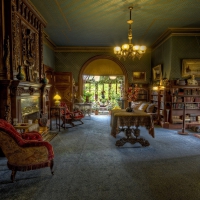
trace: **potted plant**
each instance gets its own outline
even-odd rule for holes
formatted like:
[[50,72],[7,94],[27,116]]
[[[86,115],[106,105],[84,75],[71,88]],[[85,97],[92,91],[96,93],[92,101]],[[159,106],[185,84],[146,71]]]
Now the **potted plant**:
[[98,114],[100,107],[99,102],[98,101],[94,101],[92,104],[92,110],[94,111],[95,115],[99,115]]
[[115,104],[110,102],[107,106],[107,108],[109,112],[109,114],[111,114],[111,110],[112,110]]
[[101,99],[101,103],[102,103],[104,107],[105,105],[105,104],[107,101],[107,99]]
[[91,92],[87,91],[84,90],[83,94],[83,98],[84,98],[86,103],[90,102],[90,98],[93,94]]

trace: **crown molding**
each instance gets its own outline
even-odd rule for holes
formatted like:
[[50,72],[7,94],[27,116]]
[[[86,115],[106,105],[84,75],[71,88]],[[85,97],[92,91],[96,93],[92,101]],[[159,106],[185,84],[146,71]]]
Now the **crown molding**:
[[200,28],[168,28],[153,44],[151,47],[153,51],[155,49],[162,44],[171,37],[174,36],[200,36]]
[[47,45],[48,47],[54,51],[55,51],[56,46],[50,39],[48,35],[44,32],[43,33],[43,43]]
[[113,52],[113,47],[57,47],[53,50],[56,52],[110,52],[108,53]]

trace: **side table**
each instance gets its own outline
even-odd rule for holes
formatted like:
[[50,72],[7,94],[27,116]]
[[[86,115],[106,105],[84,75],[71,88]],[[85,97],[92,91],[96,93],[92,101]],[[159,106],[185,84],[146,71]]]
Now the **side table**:
[[33,124],[23,123],[19,123],[16,125],[14,125],[14,127],[16,130],[20,130],[21,133],[24,133],[30,131],[37,130],[39,127],[39,125],[34,123]]
[[[61,115],[62,117],[61,111],[63,111],[63,115],[65,116],[66,115],[66,111],[65,107],[50,107],[50,130],[52,130],[52,119],[55,118],[56,120],[56,129],[58,124],[59,130],[60,133],[61,121]],[[65,124],[64,122],[63,127],[65,130]]]

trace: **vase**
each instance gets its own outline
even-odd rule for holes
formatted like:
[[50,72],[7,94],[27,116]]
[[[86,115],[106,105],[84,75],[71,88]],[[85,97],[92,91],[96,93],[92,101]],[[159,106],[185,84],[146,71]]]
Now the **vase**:
[[133,112],[133,110],[131,106],[131,102],[128,102],[128,107],[126,108],[126,112]]
[[45,74],[43,79],[41,79],[41,83],[48,84],[49,80],[45,77],[47,76]]
[[98,110],[95,110],[95,115],[98,115]]
[[21,66],[18,66],[18,70],[19,72],[16,76],[17,79],[20,80],[24,80],[24,73],[23,75]]

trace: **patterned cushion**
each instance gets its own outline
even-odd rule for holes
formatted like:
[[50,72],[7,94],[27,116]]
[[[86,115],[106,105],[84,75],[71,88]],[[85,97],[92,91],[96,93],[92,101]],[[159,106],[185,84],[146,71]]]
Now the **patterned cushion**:
[[149,104],[150,103],[143,103],[139,106],[138,110],[145,111]]
[[143,102],[131,102],[131,108],[133,108],[133,110],[138,110],[138,109],[142,103]]

